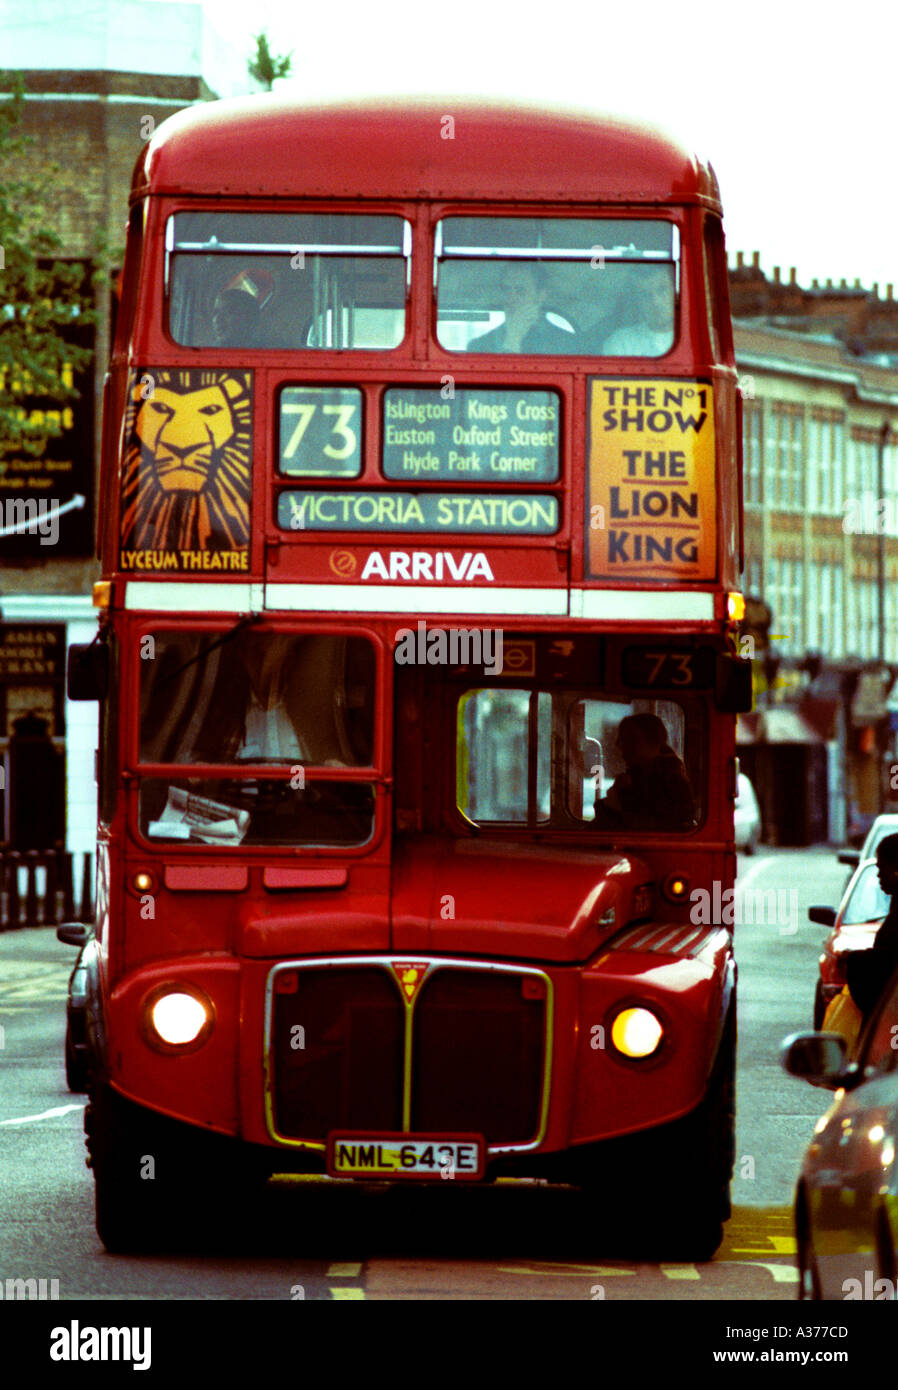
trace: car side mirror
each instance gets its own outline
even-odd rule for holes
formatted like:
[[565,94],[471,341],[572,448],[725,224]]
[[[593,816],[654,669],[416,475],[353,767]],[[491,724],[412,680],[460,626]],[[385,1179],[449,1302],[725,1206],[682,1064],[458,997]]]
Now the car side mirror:
[[824,926],[832,928],[835,924],[837,914],[835,909],[828,906],[815,905],[808,908],[808,917],[810,921]]
[[848,1068],[846,1042],[841,1036],[831,1033],[792,1034],[784,1040],[781,1052],[781,1063],[785,1071],[796,1078],[806,1080],[811,1084],[833,1090],[845,1085]]
[[715,702],[719,710],[724,713],[749,713],[752,708],[752,662],[724,653],[717,653],[715,665]]
[[109,684],[109,647],[105,644],[93,642],[89,644],[71,644],[68,650],[67,677],[67,692],[69,700],[100,700],[105,698]]
[[853,868],[859,864],[860,860],[860,850],[843,850],[838,855],[838,862]]
[[77,947],[83,947],[88,940],[89,929],[86,923],[62,923],[56,930],[57,939],[62,943]]

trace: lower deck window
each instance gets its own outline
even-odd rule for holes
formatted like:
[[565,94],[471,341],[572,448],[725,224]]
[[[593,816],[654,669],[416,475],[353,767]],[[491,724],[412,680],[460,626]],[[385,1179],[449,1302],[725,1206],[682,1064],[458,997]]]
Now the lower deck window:
[[139,817],[141,834],[149,840],[224,846],[251,845],[358,846],[370,840],[374,825],[374,788],[368,784],[307,781],[304,786],[294,787],[290,781],[245,779],[229,781],[221,780],[145,778],[140,784]]
[[643,830],[685,833],[696,828],[702,817],[702,709],[697,702],[639,699],[631,701],[590,692],[482,688],[465,692],[458,701],[456,779],[458,809],[468,821],[478,824],[519,824],[541,829],[592,826],[598,831]]

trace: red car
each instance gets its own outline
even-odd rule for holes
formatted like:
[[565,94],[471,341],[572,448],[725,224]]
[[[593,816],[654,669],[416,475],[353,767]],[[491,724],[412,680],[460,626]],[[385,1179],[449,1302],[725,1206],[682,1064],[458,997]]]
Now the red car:
[[814,1029],[820,1029],[827,1006],[846,984],[843,962],[847,952],[869,948],[882,921],[889,911],[890,901],[879,885],[876,859],[867,859],[859,865],[849,882],[838,910],[825,906],[811,906],[807,913],[811,921],[832,928],[819,959],[820,971],[814,1002]]

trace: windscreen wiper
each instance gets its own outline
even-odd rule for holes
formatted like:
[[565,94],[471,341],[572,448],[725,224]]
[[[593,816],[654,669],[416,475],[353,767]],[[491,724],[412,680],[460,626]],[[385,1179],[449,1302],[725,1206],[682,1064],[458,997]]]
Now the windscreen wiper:
[[169,682],[202,659],[206,658],[212,651],[228,643],[240,632],[248,626],[260,621],[262,614],[250,614],[239,620],[232,629],[197,652],[194,656],[177,668],[159,680],[159,685]]

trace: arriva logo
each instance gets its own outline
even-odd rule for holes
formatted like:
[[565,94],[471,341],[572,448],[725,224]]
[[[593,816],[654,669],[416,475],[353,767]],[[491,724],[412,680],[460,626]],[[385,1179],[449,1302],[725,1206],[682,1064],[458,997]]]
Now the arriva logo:
[[480,578],[493,582],[494,576],[486,556],[483,552],[466,552],[458,560],[449,552],[412,552],[392,551],[385,557],[379,552],[372,552],[367,559],[361,577],[363,581],[375,577],[386,580],[441,581],[445,578],[459,581]]

